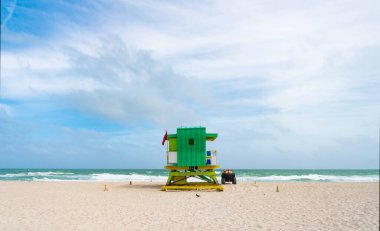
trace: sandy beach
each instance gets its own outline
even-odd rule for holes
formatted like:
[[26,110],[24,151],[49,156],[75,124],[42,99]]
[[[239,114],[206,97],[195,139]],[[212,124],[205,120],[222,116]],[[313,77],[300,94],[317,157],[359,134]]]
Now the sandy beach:
[[[191,191],[178,191],[164,192],[159,190],[162,184],[154,183],[106,183],[110,191],[104,191],[104,182],[6,182],[2,181],[0,185],[0,230],[379,230],[379,183],[257,183],[257,187],[252,183],[242,183],[235,185],[225,185],[225,192]],[[275,192],[278,184],[280,192]]]

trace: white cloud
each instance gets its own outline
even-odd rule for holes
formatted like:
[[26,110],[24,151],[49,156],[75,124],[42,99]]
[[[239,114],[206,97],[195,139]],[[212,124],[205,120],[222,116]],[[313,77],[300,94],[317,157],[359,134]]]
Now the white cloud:
[[[133,13],[144,19],[126,23],[122,13],[118,17],[113,14],[112,20],[103,27],[121,35],[127,43],[143,49],[151,50],[155,57],[169,60],[179,72],[203,78],[233,78],[237,76],[248,76],[264,74],[268,74],[269,65],[275,66],[279,72],[295,68],[306,67],[318,65],[331,55],[349,50],[356,46],[363,47],[376,44],[379,34],[378,25],[375,20],[367,20],[376,15],[376,7],[368,8],[376,2],[360,3],[350,2],[343,4],[327,2],[321,2],[317,4],[300,4],[296,2],[279,6],[278,2],[257,3],[249,2],[234,5],[221,1],[215,1],[206,7],[202,4],[194,4],[188,3],[184,6],[176,3],[154,4],[134,4]],[[129,1],[121,10],[127,11],[131,9]]]
[[[59,35],[47,40],[44,47],[38,46],[28,50],[2,52],[3,94],[13,98],[26,99],[53,96],[64,100],[68,105],[86,113],[95,114],[131,126],[143,127],[147,124],[157,127],[167,127],[173,131],[182,123],[186,125],[196,125],[200,122],[221,135],[218,142],[226,156],[220,160],[240,167],[241,160],[235,158],[236,146],[248,160],[246,167],[268,167],[274,165],[269,161],[276,157],[284,167],[303,167],[296,164],[301,163],[308,167],[319,161],[319,167],[339,167],[372,166],[378,156],[375,150],[377,133],[374,129],[378,121],[380,95],[376,87],[380,84],[380,69],[377,63],[380,51],[379,5],[377,1],[335,1],[309,2],[291,1],[286,3],[241,1],[233,4],[227,1],[191,2],[156,2],[124,1],[107,3],[107,11],[101,1],[96,7],[101,13],[101,23],[94,28],[68,22]],[[360,163],[360,154],[365,156]],[[366,154],[357,153],[362,149]],[[297,163],[297,158],[305,160]]]
[[110,36],[103,38],[98,38],[98,46],[91,47],[93,52],[88,53],[82,45],[79,49],[73,47],[69,49],[39,50],[34,50],[23,55],[10,53],[4,54],[5,62],[3,87],[5,96],[21,100],[26,99],[30,100],[49,97],[64,98],[72,107],[87,113],[95,113],[126,124],[139,126],[143,123],[169,124],[173,120],[179,122],[200,116],[195,110],[188,107],[189,104],[202,105],[202,99],[209,95],[198,81],[176,73],[168,65],[152,58],[149,52],[127,47],[117,36]]

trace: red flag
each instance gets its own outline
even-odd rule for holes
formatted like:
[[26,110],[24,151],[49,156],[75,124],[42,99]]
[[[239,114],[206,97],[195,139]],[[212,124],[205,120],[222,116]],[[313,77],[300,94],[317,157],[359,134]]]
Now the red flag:
[[166,141],[168,136],[167,131],[166,132],[164,136],[162,141],[162,145],[164,145],[165,141]]

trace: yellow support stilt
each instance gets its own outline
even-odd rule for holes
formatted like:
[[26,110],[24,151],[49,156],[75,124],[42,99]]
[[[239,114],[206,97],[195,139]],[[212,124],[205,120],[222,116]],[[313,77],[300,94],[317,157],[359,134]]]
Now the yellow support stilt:
[[175,190],[212,190],[223,191],[223,186],[221,185],[172,185],[170,186],[166,185],[161,187],[162,191]]

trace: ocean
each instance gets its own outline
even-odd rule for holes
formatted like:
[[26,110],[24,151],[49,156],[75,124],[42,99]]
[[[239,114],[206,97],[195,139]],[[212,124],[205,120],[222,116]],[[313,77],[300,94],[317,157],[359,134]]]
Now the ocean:
[[[138,182],[166,182],[168,174],[168,170],[162,169],[0,169],[0,181],[67,181],[100,182],[104,181],[111,182],[127,182],[131,181]],[[260,182],[379,182],[379,170],[371,169],[358,169],[354,170],[332,169],[327,170],[317,169],[316,170],[304,169],[297,170],[291,169],[234,169],[238,182],[251,182],[255,181]],[[221,171],[216,170],[219,181],[220,179]]]

